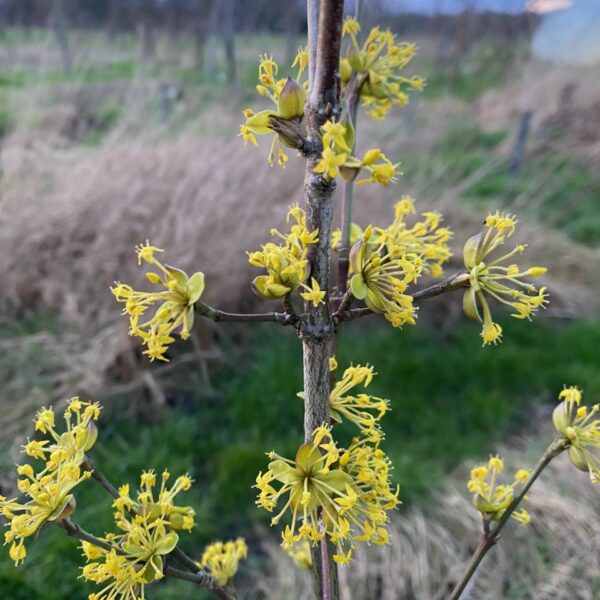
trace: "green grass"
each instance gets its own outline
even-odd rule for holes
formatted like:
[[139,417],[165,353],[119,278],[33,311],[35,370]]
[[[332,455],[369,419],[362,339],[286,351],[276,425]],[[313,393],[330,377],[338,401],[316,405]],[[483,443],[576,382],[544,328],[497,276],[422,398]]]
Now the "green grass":
[[[497,347],[481,348],[478,326],[465,323],[446,333],[424,326],[395,331],[371,317],[344,330],[338,357],[341,369],[351,362],[374,364],[378,374],[369,389],[370,393],[392,399],[392,410],[382,421],[387,436],[383,446],[395,465],[394,477],[400,484],[404,504],[428,502],[444,475],[463,459],[487,456],[505,436],[520,433],[530,428],[536,402],[553,403],[563,385],[576,384],[584,388],[588,400],[600,397],[600,321],[525,323],[510,319],[503,320],[504,342]],[[255,523],[268,524],[269,515],[254,506],[254,477],[269,462],[264,452],[273,449],[289,457],[302,441],[302,402],[296,395],[302,384],[300,343],[291,332],[259,327],[244,351],[223,347],[231,362],[214,371],[214,390],[208,390],[192,371],[181,372],[168,402],[172,405],[142,416],[128,416],[126,399],[104,415],[93,456],[108,477],[118,485],[126,482],[135,485],[142,468],[169,469],[173,475],[190,471],[197,482],[180,500],[196,508],[198,526],[192,535],[184,534],[184,545],[196,557],[208,540],[244,534],[251,536]],[[73,543],[54,527],[48,527],[31,546],[31,555],[25,565],[16,571],[7,559],[0,560],[0,590],[10,590],[12,598],[43,598],[49,600],[81,597],[90,590],[74,577],[80,562]],[[82,485],[75,519],[98,534],[110,529],[110,502],[94,481]],[[167,600],[185,592],[185,584],[155,588],[152,598]],[[339,433],[341,443],[347,442],[354,430],[345,426]]]
[[505,155],[499,153],[499,147],[509,134],[506,129],[487,131],[472,123],[466,121],[454,125],[427,155],[403,155],[403,168],[406,180],[411,182],[417,173],[419,180],[425,180],[443,188],[461,184],[471,176],[473,181],[462,193],[460,200],[476,207],[478,211],[502,209],[517,212],[519,217],[545,224],[551,229],[558,229],[577,242],[595,247],[600,241],[600,176],[595,171],[574,159],[550,151],[526,158],[520,173],[511,175]]

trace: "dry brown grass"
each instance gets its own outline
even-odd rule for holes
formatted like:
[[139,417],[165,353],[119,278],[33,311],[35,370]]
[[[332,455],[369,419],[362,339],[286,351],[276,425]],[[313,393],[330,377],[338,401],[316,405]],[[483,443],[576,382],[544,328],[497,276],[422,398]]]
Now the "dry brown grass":
[[[254,274],[243,253],[267,240],[270,226],[283,224],[287,205],[301,200],[302,161],[291,158],[287,171],[271,170],[264,161],[267,148],[245,148],[238,137],[226,140],[185,134],[170,139],[159,129],[151,128],[145,137],[132,142],[118,134],[97,148],[68,147],[59,149],[54,142],[15,134],[5,147],[0,242],[1,303],[5,321],[39,313],[58,315],[70,330],[44,339],[39,351],[42,371],[56,373],[44,380],[52,401],[77,393],[96,396],[109,378],[109,370],[120,361],[133,366],[132,349],[138,345],[126,336],[126,320],[119,317],[119,309],[108,289],[115,279],[145,285],[135,260],[134,246],[146,239],[167,249],[166,260],[183,268],[203,270],[207,278],[206,300],[226,309],[272,308],[251,295],[248,284]],[[520,236],[530,242],[532,263],[549,264],[552,274],[546,281],[553,293],[553,314],[574,315],[592,311],[596,305],[596,289],[590,285],[590,276],[598,260],[598,252],[572,243],[561,234],[525,223]],[[461,190],[486,173],[483,169],[468,180],[434,197],[431,182],[419,177],[412,189],[389,189],[361,188],[357,202],[357,221],[385,223],[391,213],[393,200],[406,191],[416,196],[420,209],[440,209],[456,232],[456,256],[465,237],[478,230],[483,216],[456,202]],[[209,111],[191,129],[235,132],[237,118]],[[389,127],[385,148],[400,156],[411,138],[402,134],[398,119]],[[20,337],[12,342],[15,356],[40,338]],[[28,380],[22,378],[22,395],[29,397]],[[439,182],[444,180],[443,164],[435,171]],[[18,414],[38,401],[18,405]],[[4,393],[4,405],[14,396]],[[449,269],[459,268],[458,259]]]
[[[529,494],[528,508],[532,514],[532,525],[520,528],[514,521],[508,524],[500,542],[488,555],[463,596],[464,600],[498,600],[512,598],[522,600],[595,600],[600,593],[600,506],[597,500],[597,489],[592,486],[587,475],[576,471],[565,456],[561,456],[548,469]],[[390,546],[361,549],[350,566],[340,568],[342,598],[357,600],[443,600],[461,573],[479,537],[481,525],[465,487],[469,465],[464,465],[453,474],[442,488],[433,493],[430,508],[411,507],[392,520]],[[269,573],[261,573],[252,590],[244,598],[267,600],[308,600],[312,597],[308,573],[297,569],[272,538],[264,544],[269,558]],[[508,470],[535,462],[552,433],[546,432],[540,436],[534,436],[529,446],[506,451],[510,458],[507,462]]]

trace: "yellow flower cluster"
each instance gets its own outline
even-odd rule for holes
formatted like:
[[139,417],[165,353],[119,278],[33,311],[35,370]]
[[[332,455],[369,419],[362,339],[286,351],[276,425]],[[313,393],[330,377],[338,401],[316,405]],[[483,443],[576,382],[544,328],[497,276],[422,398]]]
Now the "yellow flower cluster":
[[284,549],[288,555],[292,558],[297,567],[304,569],[311,569],[313,564],[310,547],[310,543],[306,540],[302,540],[287,546]]
[[277,135],[271,127],[271,118],[275,117],[285,120],[300,120],[303,115],[308,82],[301,83],[301,79],[308,63],[308,54],[306,49],[300,49],[291,67],[297,67],[296,79],[289,78],[278,78],[279,67],[272,57],[265,55],[260,58],[258,74],[259,83],[256,88],[260,95],[269,99],[275,104],[277,110],[265,110],[255,113],[250,107],[244,110],[245,123],[240,126],[240,134],[245,144],[249,142],[256,146],[258,145],[255,135],[274,135],[268,160],[271,166],[276,162],[283,168],[289,159],[282,147],[282,142],[287,145],[285,138]]
[[178,477],[172,487],[167,486],[170,475],[166,470],[161,477],[161,486],[156,498],[154,490],[158,479],[152,470],[142,473],[136,502],[129,495],[129,486],[125,485],[120,488],[119,497],[113,504],[116,510],[114,516],[116,525],[122,533],[111,533],[101,540],[111,546],[110,550],[82,542],[83,552],[88,562],[82,569],[83,578],[103,586],[100,591],[89,596],[90,600],[136,600],[144,598],[144,586],[164,577],[164,556],[173,551],[180,539],[175,529],[192,529],[194,513],[191,508],[174,506],[174,498],[179,492],[190,490],[192,479],[186,475]]
[[381,235],[373,237],[373,228],[369,225],[360,240],[353,245],[350,251],[350,291],[357,300],[364,300],[367,306],[375,312],[384,314],[394,327],[415,323],[413,301],[412,297],[404,293],[409,284],[414,283],[422,274],[424,263],[422,256],[397,244],[392,236],[383,231]]
[[[513,482],[509,484],[502,484],[498,483],[499,475],[504,471],[504,461],[498,456],[491,456],[487,463],[473,468],[467,486],[469,491],[473,493],[473,505],[481,513],[486,521],[499,521],[512,502],[515,495],[515,490],[518,485],[524,485],[528,481],[530,474],[528,470],[520,469],[516,471]],[[524,509],[518,509],[510,515],[522,525],[530,523],[530,514]]]
[[589,472],[591,483],[600,483],[600,419],[596,417],[600,411],[600,404],[593,405],[591,409],[586,406],[581,406],[582,393],[577,387],[567,387],[559,395],[560,403],[553,412],[553,422],[556,429],[569,444],[567,452],[571,461],[578,469]]
[[367,436],[380,431],[379,422],[390,408],[389,400],[362,393],[355,396],[347,395],[353,388],[359,385],[368,387],[374,377],[374,370],[372,366],[364,366],[358,365],[349,367],[345,370],[341,379],[336,382],[330,394],[330,403],[331,419],[339,423],[344,419],[352,422]]
[[360,97],[370,116],[376,120],[384,118],[393,105],[401,106],[408,103],[408,91],[421,91],[426,83],[421,77],[405,78],[399,74],[415,55],[416,46],[408,43],[397,43],[395,36],[389,31],[383,31],[376,27],[372,29],[363,44],[359,45],[357,35],[360,31],[360,25],[354,18],[346,18],[343,29],[343,36],[350,37],[350,45],[347,55],[341,60],[340,71],[344,86],[354,78],[361,78]]
[[323,300],[325,293],[320,290],[317,282],[313,279],[311,287],[304,285],[309,273],[309,264],[307,258],[307,251],[309,246],[318,242],[318,230],[309,232],[306,226],[306,216],[305,211],[297,206],[291,206],[287,216],[287,221],[292,223],[290,230],[286,235],[275,229],[271,229],[271,235],[280,238],[283,243],[279,244],[271,242],[263,245],[261,251],[248,252],[249,262],[254,266],[266,269],[268,274],[259,276],[253,280],[252,287],[256,294],[268,300],[276,300],[289,294],[299,287],[307,290],[305,299],[310,300],[317,304]]
[[[443,274],[443,265],[453,255],[447,245],[453,234],[449,228],[439,226],[444,218],[437,212],[422,212],[422,219],[410,226],[406,221],[406,217],[416,212],[413,199],[404,195],[395,205],[394,210],[395,214],[393,222],[386,228],[374,227],[373,241],[381,239],[392,239],[396,247],[402,247],[408,253],[421,256],[423,263],[423,273],[440,278]],[[350,243],[353,245],[363,238],[364,230],[357,224],[352,222],[351,227]],[[338,228],[332,235],[332,248],[337,249],[341,241],[341,232]]]
[[[198,272],[189,277],[184,271],[161,263],[154,255],[165,251],[146,242],[137,248],[138,264],[145,262],[156,268],[158,272],[149,272],[145,275],[151,283],[160,287],[161,291],[151,292],[135,291],[128,285],[117,282],[111,291],[117,300],[125,305],[123,313],[130,316],[130,335],[139,336],[147,348],[144,352],[152,360],[156,359],[164,361],[168,360],[165,355],[169,345],[174,341],[173,334],[178,328],[180,337],[185,340],[189,337],[194,318],[194,305],[200,298],[205,288],[204,273]],[[155,308],[154,315],[142,323],[141,320],[149,309]]]
[[[532,318],[540,307],[545,307],[548,301],[545,287],[538,289],[533,285],[524,281],[525,277],[537,277],[546,273],[547,268],[533,267],[522,271],[517,264],[512,263],[505,266],[501,264],[524,252],[526,245],[517,245],[513,250],[502,256],[493,260],[489,259],[490,255],[514,233],[517,221],[514,216],[497,212],[488,216],[485,221],[486,229],[469,239],[464,248],[464,264],[469,274],[470,286],[463,297],[463,306],[466,316],[483,324],[481,335],[484,345],[495,343],[501,340],[502,330],[500,325],[493,322],[489,306],[484,294],[486,294],[515,311],[510,316],[521,319]],[[478,303],[483,311],[480,315]]]
[[272,513],[281,498],[287,498],[282,510],[271,520],[275,526],[289,510],[292,520],[291,525],[286,525],[282,535],[284,547],[290,549],[302,541],[319,542],[326,533],[337,549],[334,560],[340,564],[349,561],[357,541],[362,541],[383,544],[389,542],[386,525],[389,520],[387,512],[398,505],[399,489],[393,490],[390,485],[390,461],[377,444],[369,440],[355,438],[347,449],[338,448],[332,437],[330,428],[320,427],[313,432],[313,443],[306,443],[300,447],[294,461],[270,452],[269,456],[272,460],[267,471],[257,476],[256,486],[259,490],[257,504]]
[[386,186],[395,181],[400,173],[399,169],[400,163],[392,163],[382,151],[378,148],[367,150],[361,160],[351,154],[354,141],[352,128],[341,123],[329,121],[322,127],[322,140],[323,148],[320,159],[314,169],[314,173],[320,173],[329,179],[333,179],[340,174],[349,181],[354,181],[362,168],[368,173],[367,177],[356,182],[357,184],[376,183]]
[[424,218],[418,221],[410,228],[406,222],[406,217],[416,212],[413,199],[408,196],[404,196],[394,205],[395,216],[394,221],[384,231],[393,239],[395,244],[409,252],[421,255],[424,261],[423,266],[424,273],[428,274],[434,277],[441,277],[443,273],[443,264],[450,259],[452,253],[447,245],[453,234],[449,228],[440,226],[443,216],[436,212],[425,212],[420,215]]
[[99,405],[83,402],[74,397],[69,402],[64,414],[67,430],[59,434],[55,427],[55,414],[53,410],[44,408],[38,412],[35,421],[35,430],[50,436],[52,440],[40,440],[28,441],[23,449],[28,456],[45,461],[45,468],[37,474],[29,463],[18,467],[17,472],[20,478],[17,483],[17,487],[27,500],[19,502],[17,498],[9,500],[0,495],[0,513],[7,521],[8,530],[5,534],[5,544],[11,544],[9,555],[18,565],[26,556],[25,539],[36,534],[45,523],[59,521],[70,515],[75,509],[75,499],[71,492],[81,482],[90,477],[91,473],[80,468],[86,453],[94,444],[97,437],[97,430],[94,421],[98,419],[100,410]]
[[201,560],[199,566],[207,570],[215,579],[220,586],[226,586],[230,583],[237,571],[240,560],[247,558],[248,548],[243,537],[238,539],[224,543],[219,541],[210,545],[205,549]]

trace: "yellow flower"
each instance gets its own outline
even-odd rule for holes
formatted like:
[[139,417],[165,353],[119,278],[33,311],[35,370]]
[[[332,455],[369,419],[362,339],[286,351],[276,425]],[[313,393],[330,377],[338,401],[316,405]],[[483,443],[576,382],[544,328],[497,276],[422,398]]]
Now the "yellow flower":
[[[165,354],[170,343],[174,341],[173,334],[178,328],[181,339],[188,339],[194,319],[194,306],[199,300],[204,290],[204,274],[199,271],[190,277],[183,271],[174,267],[163,265],[153,254],[163,251],[146,243],[137,247],[138,262],[145,261],[157,269],[159,273],[151,271],[146,274],[148,280],[153,284],[161,287],[162,291],[152,292],[135,291],[128,285],[117,282],[111,291],[117,300],[125,305],[123,313],[130,316],[130,335],[140,336],[147,349],[143,352],[152,360],[157,359],[167,361]],[[148,310],[155,308],[153,316],[144,322],[140,322]]]
[[[475,467],[471,470],[470,477],[467,486],[468,490],[473,493],[473,504],[478,511],[482,513],[485,520],[492,521],[499,521],[506,510],[511,504],[515,496],[516,487],[525,484],[529,478],[529,470],[519,469],[515,474],[513,482],[509,484],[499,484],[499,475],[504,471],[504,462],[498,455],[490,457],[486,464]],[[525,509],[521,509],[512,513],[511,517],[518,521],[521,525],[526,525],[530,520],[529,515]]]
[[0,495],[0,512],[7,521],[8,531],[5,535],[5,543],[11,544],[9,554],[16,564],[22,562],[26,556],[25,539],[35,535],[45,523],[63,520],[75,510],[75,499],[71,492],[77,485],[91,476],[90,472],[86,471],[82,472],[78,464],[72,461],[63,461],[52,471],[46,469],[38,474],[34,474],[33,469],[28,465],[19,468],[18,473],[25,478],[19,481],[19,488],[29,499],[25,502],[18,502],[16,498],[9,501]]
[[556,429],[564,440],[568,442],[568,456],[576,468],[588,472],[592,483],[600,483],[600,436],[600,421],[597,417],[600,410],[600,404],[595,404],[591,409],[586,406],[580,406],[582,393],[576,386],[563,389],[559,395],[560,403],[553,411],[553,422]]
[[[468,240],[464,249],[464,264],[469,273],[470,286],[463,297],[463,310],[468,317],[483,324],[481,335],[484,345],[498,342],[502,334],[501,326],[493,322],[490,309],[485,294],[517,311],[510,315],[518,319],[532,318],[540,307],[545,307],[548,301],[545,287],[538,289],[533,285],[524,281],[524,277],[535,277],[545,273],[547,269],[538,267],[522,270],[516,264],[500,265],[525,251],[525,245],[518,245],[510,252],[494,260],[489,260],[489,256],[514,233],[517,221],[512,215],[497,213],[488,216],[485,222],[486,229]],[[482,315],[478,312],[481,306]]]
[[[355,439],[347,450],[339,450],[331,435],[329,428],[319,427],[313,433],[313,443],[306,443],[300,447],[293,461],[270,452],[269,470],[257,476],[256,485],[260,492],[256,503],[272,513],[281,498],[287,498],[283,508],[272,520],[272,525],[277,524],[286,512],[290,511],[292,523],[286,526],[282,535],[284,547],[289,548],[303,540],[313,542],[319,541],[326,532],[338,550],[333,559],[337,562],[347,562],[350,558],[356,541],[386,543],[388,538],[385,526],[388,520],[387,511],[397,506],[399,490],[391,490],[389,483],[390,462],[383,452],[368,439]],[[318,523],[322,515],[322,528]]]
[[283,544],[283,548],[294,561],[297,566],[302,569],[308,569],[312,568],[312,560],[310,548],[310,544],[306,539],[298,542],[290,544]]
[[363,168],[368,171],[369,177],[356,182],[357,185],[369,183],[377,183],[385,187],[391,183],[396,181],[397,176],[401,174],[399,170],[400,163],[393,164],[380,149],[371,149],[365,154],[362,161]]
[[423,261],[421,257],[396,244],[393,237],[384,232],[375,240],[371,241],[373,231],[370,225],[365,231],[362,238],[350,249],[350,289],[354,297],[365,302],[374,312],[383,313],[393,326],[399,327],[406,323],[414,324],[414,310],[411,296],[404,293],[408,285],[416,281],[423,271]]
[[353,73],[362,78],[362,84],[359,90],[363,105],[368,109],[368,114],[374,119],[383,119],[393,105],[403,106],[408,102],[408,91],[422,91],[425,81],[420,77],[405,78],[399,74],[415,55],[416,46],[405,43],[398,43],[394,35],[389,31],[382,31],[377,27],[373,28],[362,45],[358,44],[357,35],[360,31],[360,24],[354,18],[346,18],[343,28],[343,35],[351,38],[348,53],[342,60],[345,66],[342,81],[344,85],[350,80]]
[[191,486],[192,480],[186,475],[178,477],[170,488],[166,485],[170,476],[166,471],[162,473],[160,490],[156,496],[154,489],[158,479],[152,470],[142,474],[136,501],[129,497],[129,485],[122,486],[119,491],[119,498],[113,505],[117,509],[113,516],[120,532],[107,535],[102,541],[111,546],[111,550],[96,547],[84,541],[81,549],[88,562],[82,571],[83,578],[103,586],[101,590],[89,597],[98,600],[114,600],[143,599],[145,585],[164,578],[165,556],[173,551],[180,539],[175,530],[192,528],[179,526],[186,515],[191,515],[193,525],[193,509],[174,506],[174,497]]
[[347,395],[357,385],[362,385],[366,388],[372,381],[374,374],[373,366],[350,366],[345,370],[341,379],[336,382],[330,394],[330,400],[331,418],[338,423],[345,419],[357,425],[361,431],[367,431],[379,428],[379,421],[389,409],[390,404],[388,400],[362,393],[355,396]]
[[431,276],[440,277],[443,273],[442,265],[452,256],[448,243],[452,236],[452,232],[447,227],[440,227],[442,216],[436,212],[425,212],[421,214],[422,220],[418,221],[410,228],[406,222],[406,217],[416,212],[412,198],[404,195],[395,205],[395,218],[391,225],[385,229],[386,234],[391,237],[396,245],[403,248],[408,252],[421,255],[423,262],[423,271]]
[[307,291],[299,294],[305,300],[312,303],[314,307],[316,307],[323,302],[326,294],[326,292],[321,290],[317,280],[313,277],[311,280],[311,288],[304,284],[300,284]]
[[322,142],[324,147],[330,147],[332,146],[336,149],[350,154],[351,150],[346,140],[347,130],[345,126],[339,122],[327,121],[322,128]]
[[66,431],[59,433],[55,428],[55,416],[52,409],[42,408],[37,414],[35,420],[35,429],[49,435],[52,440],[38,440],[30,441],[22,447],[25,454],[31,457],[46,460],[46,469],[50,471],[56,470],[63,462],[74,462],[78,465],[82,463],[85,457],[85,453],[91,449],[96,441],[98,432],[94,422],[99,418],[100,410],[99,404],[84,402],[76,397],[69,400],[63,416],[66,424]]
[[[268,243],[262,246],[262,250],[248,253],[249,261],[253,266],[266,269],[267,274],[256,277],[252,284],[253,291],[258,295],[269,300],[279,299],[289,294],[304,284],[308,276],[309,267],[307,257],[307,253],[309,246],[318,242],[318,230],[309,232],[306,226],[306,213],[297,206],[292,206],[288,213],[287,220],[292,222],[289,233],[283,234],[275,229],[270,230],[272,235],[281,239],[283,244]],[[325,292],[319,292],[324,297]],[[310,293],[314,293],[314,287]]]
[[272,57],[265,55],[260,57],[258,76],[259,84],[255,87],[260,96],[268,98],[274,103],[276,108],[272,110],[264,110],[256,113],[250,108],[244,110],[245,121],[240,127],[240,134],[245,144],[250,143],[257,146],[256,135],[273,135],[268,161],[272,167],[277,160],[278,166],[285,167],[288,157],[281,144],[291,145],[284,137],[280,137],[272,128],[271,117],[299,123],[303,115],[306,96],[306,86],[300,80],[308,64],[308,53],[306,49],[300,49],[293,63],[292,68],[298,67],[297,79],[287,78],[278,78],[279,67]]
[[314,173],[322,173],[330,179],[333,179],[338,176],[340,166],[346,162],[347,157],[346,153],[337,154],[329,147],[325,147],[322,152],[321,159],[314,168]]
[[211,544],[205,549],[199,565],[202,568],[206,569],[215,579],[220,586],[226,586],[230,583],[237,571],[240,560],[247,558],[248,550],[247,546],[243,538],[239,538],[234,541],[229,541],[225,543],[219,541]]

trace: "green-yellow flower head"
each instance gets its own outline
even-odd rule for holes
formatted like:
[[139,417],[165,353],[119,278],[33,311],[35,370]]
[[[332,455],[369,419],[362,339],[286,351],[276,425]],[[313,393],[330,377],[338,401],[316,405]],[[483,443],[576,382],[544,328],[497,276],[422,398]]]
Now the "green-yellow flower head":
[[409,100],[408,92],[423,90],[425,83],[422,77],[405,78],[399,74],[413,58],[416,51],[416,45],[405,43],[398,43],[394,35],[389,31],[383,31],[376,27],[371,30],[364,43],[360,46],[357,37],[360,31],[360,24],[350,16],[344,23],[343,36],[351,39],[348,54],[341,60],[340,69],[344,90],[353,77],[360,78],[360,97],[370,116],[374,119],[383,119],[393,105],[404,106]]
[[413,301],[412,297],[404,293],[408,285],[416,281],[423,271],[423,260],[421,256],[395,243],[393,237],[385,233],[373,237],[373,229],[370,225],[365,231],[362,238],[350,249],[350,291],[357,300],[364,300],[367,306],[375,312],[384,314],[394,327],[415,323]]
[[308,63],[308,54],[306,48],[299,50],[291,68],[297,68],[296,78],[278,78],[279,67],[272,57],[265,55],[260,57],[258,73],[259,84],[255,87],[259,95],[272,101],[276,108],[271,110],[263,110],[256,113],[250,108],[244,110],[245,123],[240,126],[240,135],[245,143],[250,143],[257,146],[256,135],[272,135],[273,139],[268,161],[272,167],[276,160],[279,166],[284,167],[289,159],[281,144],[290,145],[285,136],[276,134],[272,127],[272,116],[281,120],[299,122],[303,116],[308,82],[301,83],[302,77]]
[[272,235],[281,239],[283,244],[276,244],[271,242],[263,245],[261,250],[248,253],[249,261],[253,266],[266,269],[267,274],[256,277],[252,284],[253,291],[258,295],[269,300],[279,299],[289,294],[300,286],[307,291],[302,294],[305,299],[317,304],[323,300],[325,292],[321,291],[317,282],[313,280],[311,287],[304,285],[309,273],[309,266],[307,258],[307,253],[309,246],[318,242],[318,230],[309,232],[306,226],[306,212],[297,206],[292,206],[288,213],[287,220],[292,222],[289,233],[283,234],[275,229],[270,230]]
[[359,185],[369,183],[377,183],[385,187],[397,180],[397,176],[401,174],[399,169],[400,163],[392,163],[382,151],[378,148],[367,150],[361,160],[351,154],[354,144],[354,130],[349,121],[345,125],[339,122],[327,121],[322,128],[322,140],[323,148],[320,159],[314,169],[314,173],[319,173],[329,180],[335,179],[340,173],[347,181],[354,181],[362,169],[367,172],[368,176],[356,182]]
[[347,394],[358,385],[368,387],[374,377],[374,370],[372,366],[364,366],[358,365],[349,367],[345,370],[341,379],[336,382],[330,394],[330,402],[331,418],[340,424],[344,419],[353,423],[362,431],[368,432],[374,429],[379,429],[379,421],[390,409],[390,404],[388,400],[362,393],[355,396]]
[[[151,292],[135,291],[128,285],[117,282],[111,291],[117,300],[125,305],[123,313],[130,317],[130,335],[138,335],[146,346],[144,353],[152,360],[168,361],[165,355],[169,345],[174,341],[173,335],[177,329],[181,338],[185,340],[189,337],[194,320],[194,306],[199,300],[205,288],[204,273],[198,272],[189,277],[183,270],[163,264],[156,258],[156,254],[164,252],[162,249],[152,246],[148,242],[137,247],[138,264],[145,262],[156,268],[158,272],[150,271],[145,275],[151,283],[159,287],[161,291]],[[144,321],[148,309],[155,309],[153,316]]]
[[523,280],[527,277],[537,277],[545,273],[547,269],[540,267],[533,267],[523,270],[515,263],[503,264],[525,251],[526,245],[517,245],[513,250],[498,258],[491,260],[490,255],[514,233],[517,221],[514,216],[497,212],[488,216],[485,221],[485,230],[469,239],[464,248],[464,264],[469,274],[470,286],[463,297],[463,306],[466,316],[483,324],[481,335],[484,345],[495,343],[501,340],[502,328],[493,322],[489,306],[485,294],[514,310],[511,316],[521,319],[530,319],[540,307],[545,307],[548,301],[545,287],[538,289],[532,284]]
[[10,545],[9,555],[17,565],[24,560],[26,556],[25,539],[36,534],[45,523],[63,520],[75,510],[75,499],[71,492],[78,484],[90,477],[91,473],[87,471],[82,471],[79,465],[73,461],[63,461],[53,470],[45,469],[36,475],[31,465],[21,465],[16,472],[23,478],[18,481],[19,490],[29,499],[21,503],[16,499],[8,500],[0,495],[0,513],[7,521],[8,530],[5,534],[5,543]]
[[[142,600],[145,596],[145,585],[164,578],[165,556],[174,550],[179,540],[175,529],[190,529],[193,525],[193,510],[176,507],[173,501],[178,493],[189,490],[193,482],[188,475],[179,476],[170,488],[166,485],[171,475],[166,471],[162,473],[159,493],[155,494],[157,478],[153,471],[143,472],[136,500],[129,497],[129,486],[125,485],[120,488],[119,497],[113,504],[116,510],[114,517],[120,532],[107,535],[102,541],[111,546],[109,550],[83,542],[82,549],[88,562],[82,570],[82,577],[103,586],[100,591],[90,595],[90,600]],[[187,514],[190,519],[188,527],[176,527],[181,521],[180,517]]]
[[85,459],[85,453],[91,449],[96,441],[98,432],[95,424],[100,414],[100,407],[98,403],[84,402],[76,397],[69,400],[64,415],[66,430],[61,433],[55,428],[55,414],[53,410],[48,408],[42,408],[37,414],[35,420],[35,430],[48,435],[50,440],[36,440],[30,441],[23,447],[24,453],[31,457],[46,461],[46,468],[50,471],[56,470],[62,462],[72,461],[79,465]]
[[64,411],[65,429],[62,433],[57,430],[55,412],[48,408],[42,408],[37,414],[35,420],[35,430],[51,438],[29,441],[23,447],[23,451],[27,456],[45,462],[44,468],[37,474],[31,464],[23,464],[17,468],[18,479],[17,488],[27,498],[21,502],[16,498],[8,500],[0,495],[0,513],[6,518],[9,529],[5,535],[5,543],[11,544],[9,554],[17,564],[26,558],[25,538],[35,535],[45,523],[59,521],[70,515],[75,509],[75,499],[71,492],[80,483],[88,478],[92,473],[81,470],[80,466],[85,458],[85,453],[91,449],[97,438],[97,429],[94,422],[99,418],[100,406],[72,398]]
[[[531,475],[528,470],[520,469],[515,473],[513,481],[509,484],[499,482],[500,475],[504,469],[504,461],[498,456],[491,456],[487,464],[472,468],[467,486],[469,491],[473,493],[473,504],[477,510],[481,512],[484,518],[489,521],[498,521],[512,502],[515,495],[516,486],[525,484]],[[530,523],[530,516],[524,508],[513,512],[511,516],[522,525]]]
[[238,569],[240,560],[247,558],[248,552],[248,548],[243,537],[238,539],[224,543],[219,541],[209,545],[204,551],[199,567],[206,569],[215,579],[220,586],[226,586],[230,584]]
[[555,409],[553,413],[553,422],[556,429],[564,440],[568,442],[568,455],[571,461],[578,469],[589,472],[591,483],[600,483],[600,421],[597,417],[600,410],[600,404],[595,404],[591,409],[586,406],[581,406],[582,393],[577,387],[570,387],[564,389],[559,395],[561,402]]
[[[399,490],[391,490],[389,480],[389,461],[383,452],[369,439],[355,440],[347,450],[339,450],[328,428],[322,427],[314,431],[312,443],[305,444],[299,448],[295,460],[289,460],[272,452],[268,455],[273,459],[267,472],[258,474],[256,485],[260,492],[256,503],[270,512],[274,510],[281,498],[287,498],[283,508],[272,520],[273,525],[277,524],[287,511],[291,513],[292,523],[286,527],[283,533],[283,545],[288,548],[303,540],[317,543],[326,532],[338,550],[333,559],[341,563],[349,560],[356,541],[387,543],[388,538],[386,524],[388,520],[387,511],[397,506]],[[322,528],[318,525],[322,516]]]

